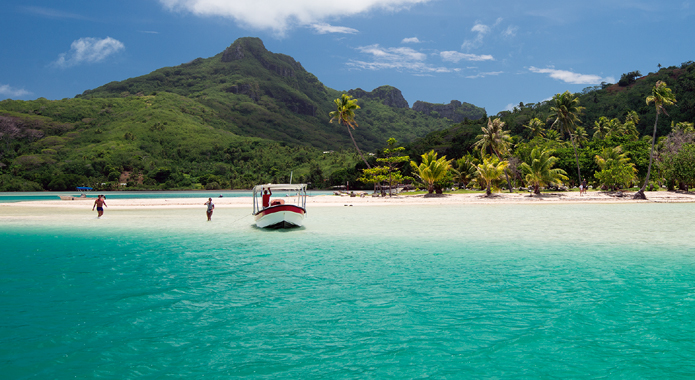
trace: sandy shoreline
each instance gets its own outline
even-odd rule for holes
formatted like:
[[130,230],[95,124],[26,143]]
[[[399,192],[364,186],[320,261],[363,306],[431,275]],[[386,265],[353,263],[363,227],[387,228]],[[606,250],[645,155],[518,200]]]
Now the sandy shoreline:
[[[622,197],[617,197],[608,193],[600,192],[591,192],[581,197],[578,192],[567,192],[549,193],[532,197],[527,194],[517,193],[497,193],[488,199],[481,193],[461,194],[449,194],[441,196],[429,197],[421,195],[403,195],[395,197],[376,197],[320,196],[308,197],[306,207],[373,206],[406,205],[454,205],[477,204],[548,204],[571,203],[686,203],[695,202],[695,193],[661,192],[646,192],[648,200],[632,200],[632,193],[627,193]],[[202,207],[207,198],[199,198],[143,199],[107,199],[108,209],[153,208],[197,208]],[[72,208],[80,209],[91,208],[95,201],[91,199],[27,201],[10,203],[0,203],[0,208],[13,207]],[[252,202],[251,197],[212,198],[217,208],[251,208]]]

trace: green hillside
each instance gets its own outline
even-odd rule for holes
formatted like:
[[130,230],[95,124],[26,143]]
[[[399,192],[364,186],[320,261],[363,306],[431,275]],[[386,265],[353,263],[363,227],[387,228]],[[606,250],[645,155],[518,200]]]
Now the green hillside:
[[22,101],[0,101],[0,126],[4,132],[0,146],[0,191],[39,190],[67,190],[82,185],[113,189],[118,188],[118,183],[128,183],[128,188],[167,189],[178,188],[194,188],[196,183],[209,188],[247,188],[257,183],[287,181],[292,170],[297,178],[310,179],[312,173],[334,170],[352,162],[355,154],[351,151],[326,154],[310,146],[285,144],[265,139],[239,136],[216,126],[221,122],[211,117],[213,110],[190,99],[172,93],[160,93],[155,96],[132,96],[124,98],[79,99]]
[[[61,190],[83,185],[118,189],[121,183],[127,183],[129,188],[158,189],[206,187],[247,188],[257,183],[284,180],[293,170],[296,177],[320,187],[327,185],[325,178],[335,170],[354,166],[355,154],[348,132],[344,126],[329,123],[329,115],[340,92],[326,87],[290,56],[268,52],[259,38],[241,38],[219,55],[205,59],[199,58],[180,66],[163,68],[148,74],[88,90],[72,99],[23,101],[4,100],[0,104],[0,190]],[[452,125],[451,119],[426,115],[410,108],[398,89],[382,86],[370,92],[357,89],[360,107],[355,119],[360,126],[353,133],[359,146],[366,151],[377,150],[390,136],[406,142]],[[470,118],[481,117],[485,110],[472,106]]]
[[[581,93],[574,94],[585,109],[579,118],[583,133],[578,149],[582,175],[591,180],[598,169],[595,158],[605,148],[620,146],[637,169],[637,178],[643,178],[646,174],[649,158],[649,152],[656,112],[653,104],[647,105],[646,100],[657,81],[664,81],[677,97],[677,104],[667,109],[668,115],[660,115],[656,137],[663,139],[673,131],[672,124],[695,122],[695,62],[685,62],[679,67],[672,66],[644,76],[624,74],[620,84],[605,84],[584,89]],[[575,184],[577,171],[573,149],[568,139],[551,128],[555,118],[551,111],[551,100],[538,103],[520,104],[511,111],[503,111],[495,115],[505,123],[505,129],[510,131],[512,137],[511,170],[517,170],[515,165],[528,159],[531,149],[535,146],[549,147],[555,150],[555,155],[560,159],[557,166],[570,174],[570,182]],[[475,121],[468,120],[441,131],[434,131],[408,145],[410,156],[417,156],[432,149],[451,158],[460,158],[467,154],[480,155],[472,146],[486,121],[482,119]],[[602,117],[619,124],[624,123],[629,111],[635,111],[639,119],[636,136],[616,135],[605,137],[594,137],[596,124]],[[541,119],[547,132],[544,138],[533,138],[529,129],[525,127],[534,118]]]
[[[240,38],[222,53],[207,59],[199,58],[180,66],[163,68],[146,75],[119,82],[113,82],[92,90],[86,91],[77,97],[84,99],[135,95],[148,95],[163,92],[175,93],[196,101],[214,111],[214,117],[220,120],[219,127],[239,135],[257,137],[294,144],[310,145],[320,149],[338,149],[350,146],[349,134],[342,128],[329,122],[328,113],[333,110],[333,99],[340,97],[340,92],[326,87],[315,76],[308,72],[292,57],[267,51],[259,38]],[[442,129],[451,125],[451,120],[429,117],[409,109],[405,100],[406,108],[384,105],[395,90],[401,99],[400,91],[387,86],[368,93],[360,90],[365,97],[358,96],[363,110],[358,112],[357,121],[360,127],[354,133],[356,141],[365,150],[376,150],[388,137],[394,137],[402,141],[408,141],[432,131]],[[477,113],[470,118],[476,118],[481,109],[476,109]],[[369,96],[376,93],[382,96]],[[384,107],[373,107],[378,104]]]

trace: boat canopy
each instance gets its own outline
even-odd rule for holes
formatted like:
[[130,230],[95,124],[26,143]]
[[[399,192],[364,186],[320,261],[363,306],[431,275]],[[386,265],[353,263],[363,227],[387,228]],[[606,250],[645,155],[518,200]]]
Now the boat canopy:
[[[264,208],[259,203],[262,199],[263,191],[268,189],[272,192],[277,192],[272,196],[275,198],[283,198],[287,199],[287,203],[296,205],[305,209],[306,207],[306,199],[307,195],[306,188],[307,184],[275,184],[267,183],[269,184],[258,185],[253,188],[253,213],[254,215]],[[284,192],[285,194],[278,193],[280,191]]]
[[273,184],[270,183],[266,184],[258,185],[253,188],[254,193],[258,192],[262,194],[262,191],[267,189],[274,190],[290,190],[295,191],[306,190],[306,184]]
[[79,191],[90,191],[94,189],[91,187],[77,187],[75,188]]

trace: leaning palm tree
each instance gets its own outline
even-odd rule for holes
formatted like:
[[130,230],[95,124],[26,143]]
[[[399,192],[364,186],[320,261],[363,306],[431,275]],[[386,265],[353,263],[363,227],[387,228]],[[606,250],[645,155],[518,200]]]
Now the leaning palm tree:
[[646,104],[648,105],[653,102],[654,102],[656,109],[656,115],[651,146],[650,159],[646,176],[645,181],[643,185],[638,192],[634,195],[634,199],[646,199],[644,192],[649,181],[653,158],[654,148],[656,137],[658,118],[661,112],[668,116],[665,107],[676,103],[676,99],[671,89],[667,87],[665,82],[661,81],[658,81],[652,89],[651,95],[646,98]]
[[553,150],[544,148],[536,147],[531,151],[531,164],[525,162],[520,165],[521,170],[525,177],[527,183],[534,187],[534,194],[540,194],[540,187],[557,184],[561,184],[563,180],[567,180],[568,178],[565,171],[561,169],[553,167],[559,158],[552,156]]
[[483,162],[476,166],[479,183],[484,183],[486,187],[486,196],[491,196],[491,183],[501,178],[502,175],[505,171],[508,165],[508,161],[501,161],[496,157],[493,156],[483,157]]
[[[481,149],[481,157],[485,155],[485,151],[489,148],[492,154],[494,154],[500,162],[502,160],[501,155],[507,153],[511,144],[511,137],[509,131],[502,130],[505,124],[498,118],[493,119],[489,117],[487,127],[482,127],[482,134],[475,136],[477,140],[473,147]],[[512,193],[513,191],[505,166],[504,174],[508,184],[509,192]]]
[[354,111],[361,108],[357,104],[357,99],[352,99],[352,96],[346,94],[342,94],[341,97],[334,100],[337,109],[329,113],[331,124],[334,120],[346,126],[353,143],[359,155],[369,169],[371,168],[357,145],[353,136],[351,130],[358,126],[354,119],[355,115]]
[[414,161],[410,161],[410,164],[416,177],[420,179],[420,181],[428,187],[428,193],[434,193],[434,185],[436,182],[445,178],[451,166],[451,162],[454,160],[446,160],[446,155],[439,158],[437,153],[433,150],[429,152],[421,155],[422,161],[418,166]]
[[552,100],[554,105],[551,107],[551,111],[555,114],[556,119],[553,124],[553,126],[557,126],[560,131],[569,135],[574,150],[578,173],[578,183],[581,183],[581,175],[576,145],[572,136],[575,129],[580,122],[579,116],[585,108],[578,105],[580,100],[568,91],[563,92],[565,93],[555,95]]

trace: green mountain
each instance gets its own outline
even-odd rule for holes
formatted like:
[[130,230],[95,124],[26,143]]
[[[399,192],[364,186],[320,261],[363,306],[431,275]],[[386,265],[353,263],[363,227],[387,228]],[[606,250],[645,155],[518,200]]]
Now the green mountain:
[[[92,90],[85,91],[79,98],[88,99],[138,94],[147,95],[163,92],[175,93],[193,100],[213,110],[215,117],[222,121],[222,128],[237,135],[258,137],[293,144],[310,145],[320,149],[338,149],[350,146],[351,142],[346,130],[335,124],[330,124],[328,114],[334,108],[333,99],[340,97],[340,92],[326,87],[313,75],[305,70],[300,63],[289,56],[268,52],[259,38],[240,38],[223,52],[208,59],[199,58],[180,66],[163,68],[146,75],[119,82],[113,82]],[[357,116],[359,127],[354,134],[357,143],[367,151],[381,147],[386,139],[393,137],[401,141],[408,141],[432,131],[445,128],[451,124],[451,120],[427,116],[410,109],[398,89],[386,85],[368,93],[360,89],[350,91],[358,98],[363,109]],[[468,118],[475,119],[484,115],[484,110],[474,106]]]
[[[248,187],[261,182],[283,182],[293,170],[296,178],[322,186],[330,173],[342,168],[354,166],[355,154],[346,127],[329,123],[328,115],[341,93],[325,86],[290,56],[268,52],[258,38],[241,38],[221,53],[208,59],[199,58],[180,66],[163,68],[143,76],[107,84],[79,95],[73,99],[21,101],[6,100],[0,102],[0,190],[61,190],[83,185],[114,188],[121,182],[137,188]],[[398,89],[382,86],[370,92],[357,89],[350,92],[360,99],[356,120],[360,126],[353,133],[362,150],[373,151],[384,145],[391,136],[404,143],[451,125],[452,120],[419,112],[410,108]],[[475,106],[467,117],[474,120],[486,112]]]

